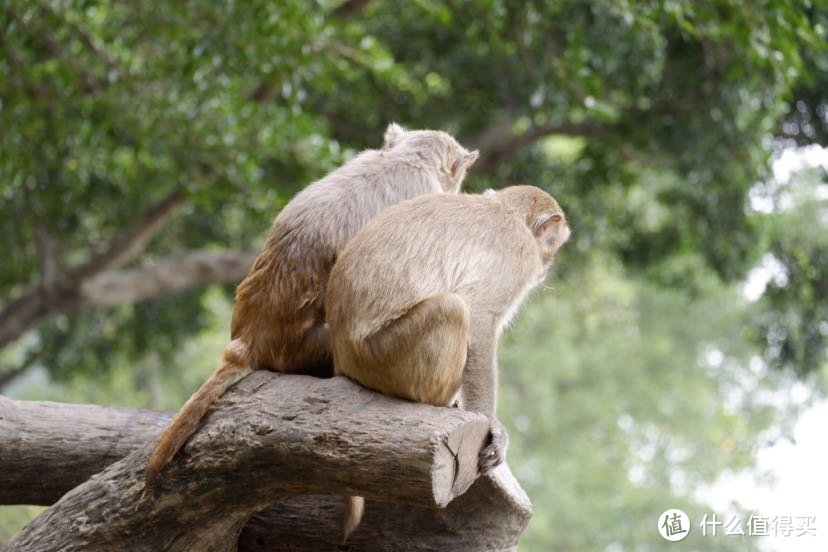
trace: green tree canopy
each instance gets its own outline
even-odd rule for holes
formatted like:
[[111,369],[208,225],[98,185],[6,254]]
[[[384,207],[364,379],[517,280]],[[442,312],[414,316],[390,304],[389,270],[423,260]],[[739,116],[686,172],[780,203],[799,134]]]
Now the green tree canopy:
[[[561,199],[575,224],[575,248],[584,251],[607,250],[658,283],[691,287],[710,269],[723,280],[741,279],[763,250],[759,226],[745,206],[749,189],[766,175],[774,137],[795,134],[799,142],[824,139],[825,8],[784,0],[762,2],[539,2],[293,2],[181,3],[161,9],[149,2],[5,2],[2,8],[0,177],[4,185],[0,214],[5,261],[0,269],[0,296],[10,309],[26,289],[51,286],[114,245],[124,246],[128,224],[146,220],[164,199],[173,203],[149,244],[137,243],[135,254],[87,265],[87,273],[107,271],[129,263],[140,265],[183,251],[236,247],[256,242],[276,210],[297,190],[360,148],[375,146],[387,121],[447,129],[484,152],[468,184],[472,190],[526,181],[546,187]],[[38,337],[23,349],[51,366],[100,367],[115,350],[134,358],[151,349],[167,354],[203,324],[202,296],[198,292],[77,316],[78,301],[42,309],[23,328],[37,327]],[[786,298],[786,308],[800,309],[795,293]],[[800,368],[811,371],[817,364],[801,357]],[[23,332],[1,332],[8,344]],[[71,296],[71,285],[52,294]]]
[[[57,397],[172,408],[213,368],[225,335],[232,288],[278,210],[294,193],[365,147],[377,147],[387,123],[445,129],[482,154],[465,183],[469,191],[530,182],[557,196],[575,229],[545,290],[522,313],[501,354],[504,419],[512,436],[512,466],[536,503],[536,517],[524,542],[533,550],[656,549],[650,527],[659,511],[682,502],[695,514],[706,511],[691,489],[713,481],[723,471],[749,468],[759,444],[779,437],[795,410],[768,399],[768,392],[790,386],[792,373],[810,382],[825,374],[828,352],[828,222],[825,169],[817,167],[784,180],[774,178],[769,162],[784,149],[828,145],[828,7],[823,0],[628,1],[358,0],[199,2],[0,0],[0,388],[11,376],[33,366],[65,384]],[[752,303],[738,289],[756,266],[770,267],[767,290]],[[695,547],[742,550],[746,542],[696,540]],[[590,529],[597,517],[606,521],[599,531]]]

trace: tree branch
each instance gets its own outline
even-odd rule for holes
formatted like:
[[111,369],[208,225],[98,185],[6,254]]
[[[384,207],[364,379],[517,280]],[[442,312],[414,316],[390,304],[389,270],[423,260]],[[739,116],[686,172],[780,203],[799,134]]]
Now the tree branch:
[[608,130],[602,125],[587,121],[579,123],[572,123],[536,125],[519,134],[515,134],[512,129],[518,118],[507,115],[497,121],[471,141],[472,145],[481,151],[480,158],[475,162],[474,170],[485,172],[492,171],[499,165],[509,161],[513,158],[524,148],[549,135],[558,134],[599,138],[605,138]]
[[55,302],[49,305],[48,300],[52,295],[47,291],[60,285],[59,280],[54,286],[47,288],[40,285],[29,286],[0,310],[0,348],[15,340],[32,327],[52,313],[60,312],[64,306]]
[[226,251],[220,252],[194,251],[179,254],[160,259],[151,265],[134,269],[106,272],[88,280],[81,287],[81,296],[78,308],[86,310],[133,303],[143,300],[184,291],[217,282],[237,282],[244,278],[252,265],[258,253],[254,251]]
[[38,257],[40,268],[41,281],[47,286],[51,285],[55,282],[58,271],[58,256],[56,250],[56,244],[45,227],[41,222],[37,222],[34,229]]
[[43,285],[31,287],[0,311],[0,347],[14,340],[26,330],[49,317],[66,312],[104,308],[131,303],[193,289],[213,283],[234,283],[243,279],[256,257],[257,251],[194,251],[181,253],[158,259],[152,265],[131,269],[104,272],[81,281],[80,287],[67,287],[65,277],[55,279],[51,286]]
[[119,235],[111,239],[102,247],[100,252],[95,255],[87,262],[70,272],[71,276],[80,280],[105,271],[118,268],[136,259],[145,249],[150,242],[166,225],[172,218],[189,201],[182,186],[176,186],[161,199],[147,209],[128,227]]
[[28,367],[24,362],[24,364],[11,367],[0,364],[0,392],[2,392],[6,384],[12,381],[26,370]]
[[[389,530],[401,529],[397,536],[418,549],[467,550],[470,542],[489,543],[474,550],[512,549],[532,510],[506,468],[474,485],[480,490],[445,510],[433,512],[467,490],[475,480],[478,455],[488,436],[488,422],[481,415],[451,408],[436,408],[377,395],[343,378],[321,379],[256,372],[241,382],[215,405],[195,436],[164,472],[153,497],[141,497],[144,468],[152,445],[147,438],[160,432],[167,418],[164,414],[96,407],[0,401],[0,486],[2,502],[45,502],[113,458],[137,447],[135,451],[67,494],[9,541],[4,551],[86,550],[96,549],[224,551],[234,549],[237,536],[250,515],[272,504],[280,495],[302,493],[360,494],[369,500],[366,521],[353,537],[352,550],[380,550]],[[319,526],[316,511],[342,499],[307,497],[278,505],[275,512],[257,520],[241,550],[296,550],[292,547],[263,547],[266,539],[280,543],[290,534],[294,542],[301,540],[297,527]],[[313,538],[330,541],[327,546],[300,549],[334,549],[341,539],[341,521],[330,516],[330,524]],[[379,501],[401,502],[410,506],[379,505]],[[488,524],[481,538],[476,529],[485,520]],[[428,547],[439,541],[454,546]],[[305,504],[319,504],[303,510]]]
[[333,10],[332,15],[340,19],[349,19],[358,16],[370,2],[370,0],[346,0]]
[[81,286],[89,279],[106,271],[115,269],[136,259],[145,249],[150,242],[188,201],[182,186],[176,186],[167,195],[147,209],[138,219],[119,235],[110,240],[84,264],[67,272],[54,275],[51,282],[43,281],[25,288],[19,295],[0,310],[0,347],[7,345],[49,316],[76,308],[80,299]]

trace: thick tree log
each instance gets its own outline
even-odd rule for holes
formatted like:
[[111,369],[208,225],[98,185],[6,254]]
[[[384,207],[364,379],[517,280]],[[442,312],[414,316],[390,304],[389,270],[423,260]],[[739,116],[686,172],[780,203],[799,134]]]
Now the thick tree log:
[[299,495],[286,498],[249,521],[239,539],[239,552],[283,552],[348,550],[352,552],[437,551],[517,551],[517,543],[532,515],[531,503],[505,464],[501,465],[490,474],[479,478],[466,493],[453,501],[444,509],[437,510],[395,503],[367,502],[364,521],[349,538],[347,547],[341,547],[342,502],[339,497],[316,495]]
[[[451,549],[439,544],[439,536],[459,543],[476,531],[465,532],[486,518],[475,510],[479,497],[463,508],[464,498],[442,512],[428,509],[447,505],[475,480],[478,453],[489,431],[484,417],[457,409],[441,409],[399,401],[371,393],[342,378],[327,380],[255,372],[224,397],[211,412],[202,427],[160,479],[154,497],[141,497],[142,475],[151,444],[147,444],[72,491],[20,532],[3,550],[232,550],[246,519],[286,494],[307,493],[361,494],[369,499],[368,516],[353,540],[353,549],[377,549],[377,542],[391,542],[385,532],[398,526],[420,535],[419,549]],[[3,439],[0,472],[24,470],[24,475],[3,482],[26,490],[26,481],[47,478],[56,464],[60,473],[69,463],[49,453],[54,463],[44,471],[26,471],[20,459],[36,457],[43,442],[34,428],[39,425],[48,434],[62,433],[71,448],[78,427],[89,444],[98,439],[98,456],[111,458],[159,431],[168,418],[160,414],[118,410],[119,416],[110,416],[113,428],[95,429],[106,424],[77,423],[76,413],[98,417],[94,407],[68,407],[44,424],[31,424],[31,414],[49,406],[43,403],[24,406],[2,402]],[[317,534],[317,545],[295,535],[289,548],[264,547],[319,524],[318,511],[341,499],[305,497],[276,505],[276,513],[259,519],[246,535],[240,550],[325,549]],[[485,488],[485,501],[503,494],[495,506],[509,523],[498,525],[499,513],[485,523],[486,549],[510,549],[525,526],[531,511],[519,488],[499,485],[484,477],[475,487]],[[78,457],[83,454],[95,456],[94,446],[79,446],[73,466],[91,470],[107,460]],[[338,542],[340,522],[331,520],[327,542]],[[432,520],[419,529],[411,526],[412,516]],[[374,507],[380,500],[419,505]],[[28,438],[13,440],[9,431],[26,429]],[[288,532],[280,536],[281,527],[266,528],[277,519]],[[461,517],[451,522],[452,508],[460,508]],[[7,500],[13,492],[2,489]]]
[[13,401],[0,395],[0,504],[22,504],[51,505],[67,492],[100,471],[157,437],[172,417],[170,414],[133,409],[30,401]]

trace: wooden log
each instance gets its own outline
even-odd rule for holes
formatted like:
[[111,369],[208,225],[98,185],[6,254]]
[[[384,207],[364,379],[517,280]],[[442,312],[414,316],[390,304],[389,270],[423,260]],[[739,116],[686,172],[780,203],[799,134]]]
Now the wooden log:
[[103,469],[157,437],[171,419],[172,414],[134,409],[70,404],[40,401],[16,401],[0,396],[0,504],[16,504],[51,505],[67,492]]
[[[76,488],[18,533],[2,550],[189,550],[222,551],[235,549],[237,536],[251,514],[264,509],[284,494],[306,493],[360,494],[372,502],[391,501],[431,508],[442,507],[467,490],[476,478],[477,457],[489,431],[485,417],[453,408],[437,408],[391,399],[366,390],[341,377],[327,380],[257,372],[245,379],[215,405],[198,432],[160,478],[154,496],[142,496],[143,473],[153,442],[145,445]],[[7,457],[14,459],[37,456],[38,449],[25,450],[25,441],[8,439],[18,450]],[[73,421],[64,413],[67,439],[71,447]],[[27,478],[49,477],[44,472],[28,472]],[[11,432],[22,428],[24,421],[19,417]],[[107,446],[101,435],[101,449]]]
[[517,550],[517,543],[532,516],[531,504],[505,464],[489,474],[479,478],[466,493],[453,501],[444,509],[431,509],[404,504],[367,501],[364,521],[349,538],[345,548],[341,544],[342,499],[338,497],[319,495],[299,495],[287,497],[251,519],[246,525],[238,541],[238,552],[266,552],[333,551],[346,549],[350,552],[443,551],[507,552]]

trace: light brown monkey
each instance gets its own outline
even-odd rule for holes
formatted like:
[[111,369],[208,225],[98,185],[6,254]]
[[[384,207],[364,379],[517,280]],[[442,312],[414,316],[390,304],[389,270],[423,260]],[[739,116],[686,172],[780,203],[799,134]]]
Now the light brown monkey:
[[[382,212],[349,243],[335,264],[328,285],[326,309],[331,335],[336,373],[350,377],[365,386],[385,394],[439,406],[448,406],[459,389],[463,408],[488,415],[492,425],[492,439],[479,456],[479,470],[486,472],[504,460],[508,436],[495,414],[497,378],[496,355],[498,337],[530,289],[543,281],[559,248],[569,239],[570,231],[563,211],[553,197],[533,186],[516,186],[483,195],[424,196],[401,203]],[[365,501],[359,497],[350,497],[346,503],[345,538],[360,522]]]
[[458,193],[468,168],[478,157],[478,151],[467,151],[447,133],[430,130],[408,131],[393,122],[386,130],[383,150],[366,150],[299,193],[284,207],[273,223],[264,247],[247,276],[238,287],[231,327],[231,341],[225,348],[221,365],[187,402],[161,436],[149,461],[146,473],[146,489],[151,488],[161,470],[189,438],[208,409],[238,377],[256,369],[333,376],[329,333],[325,324],[324,297],[328,277],[337,255],[359,230],[386,207],[419,195],[443,192]]

